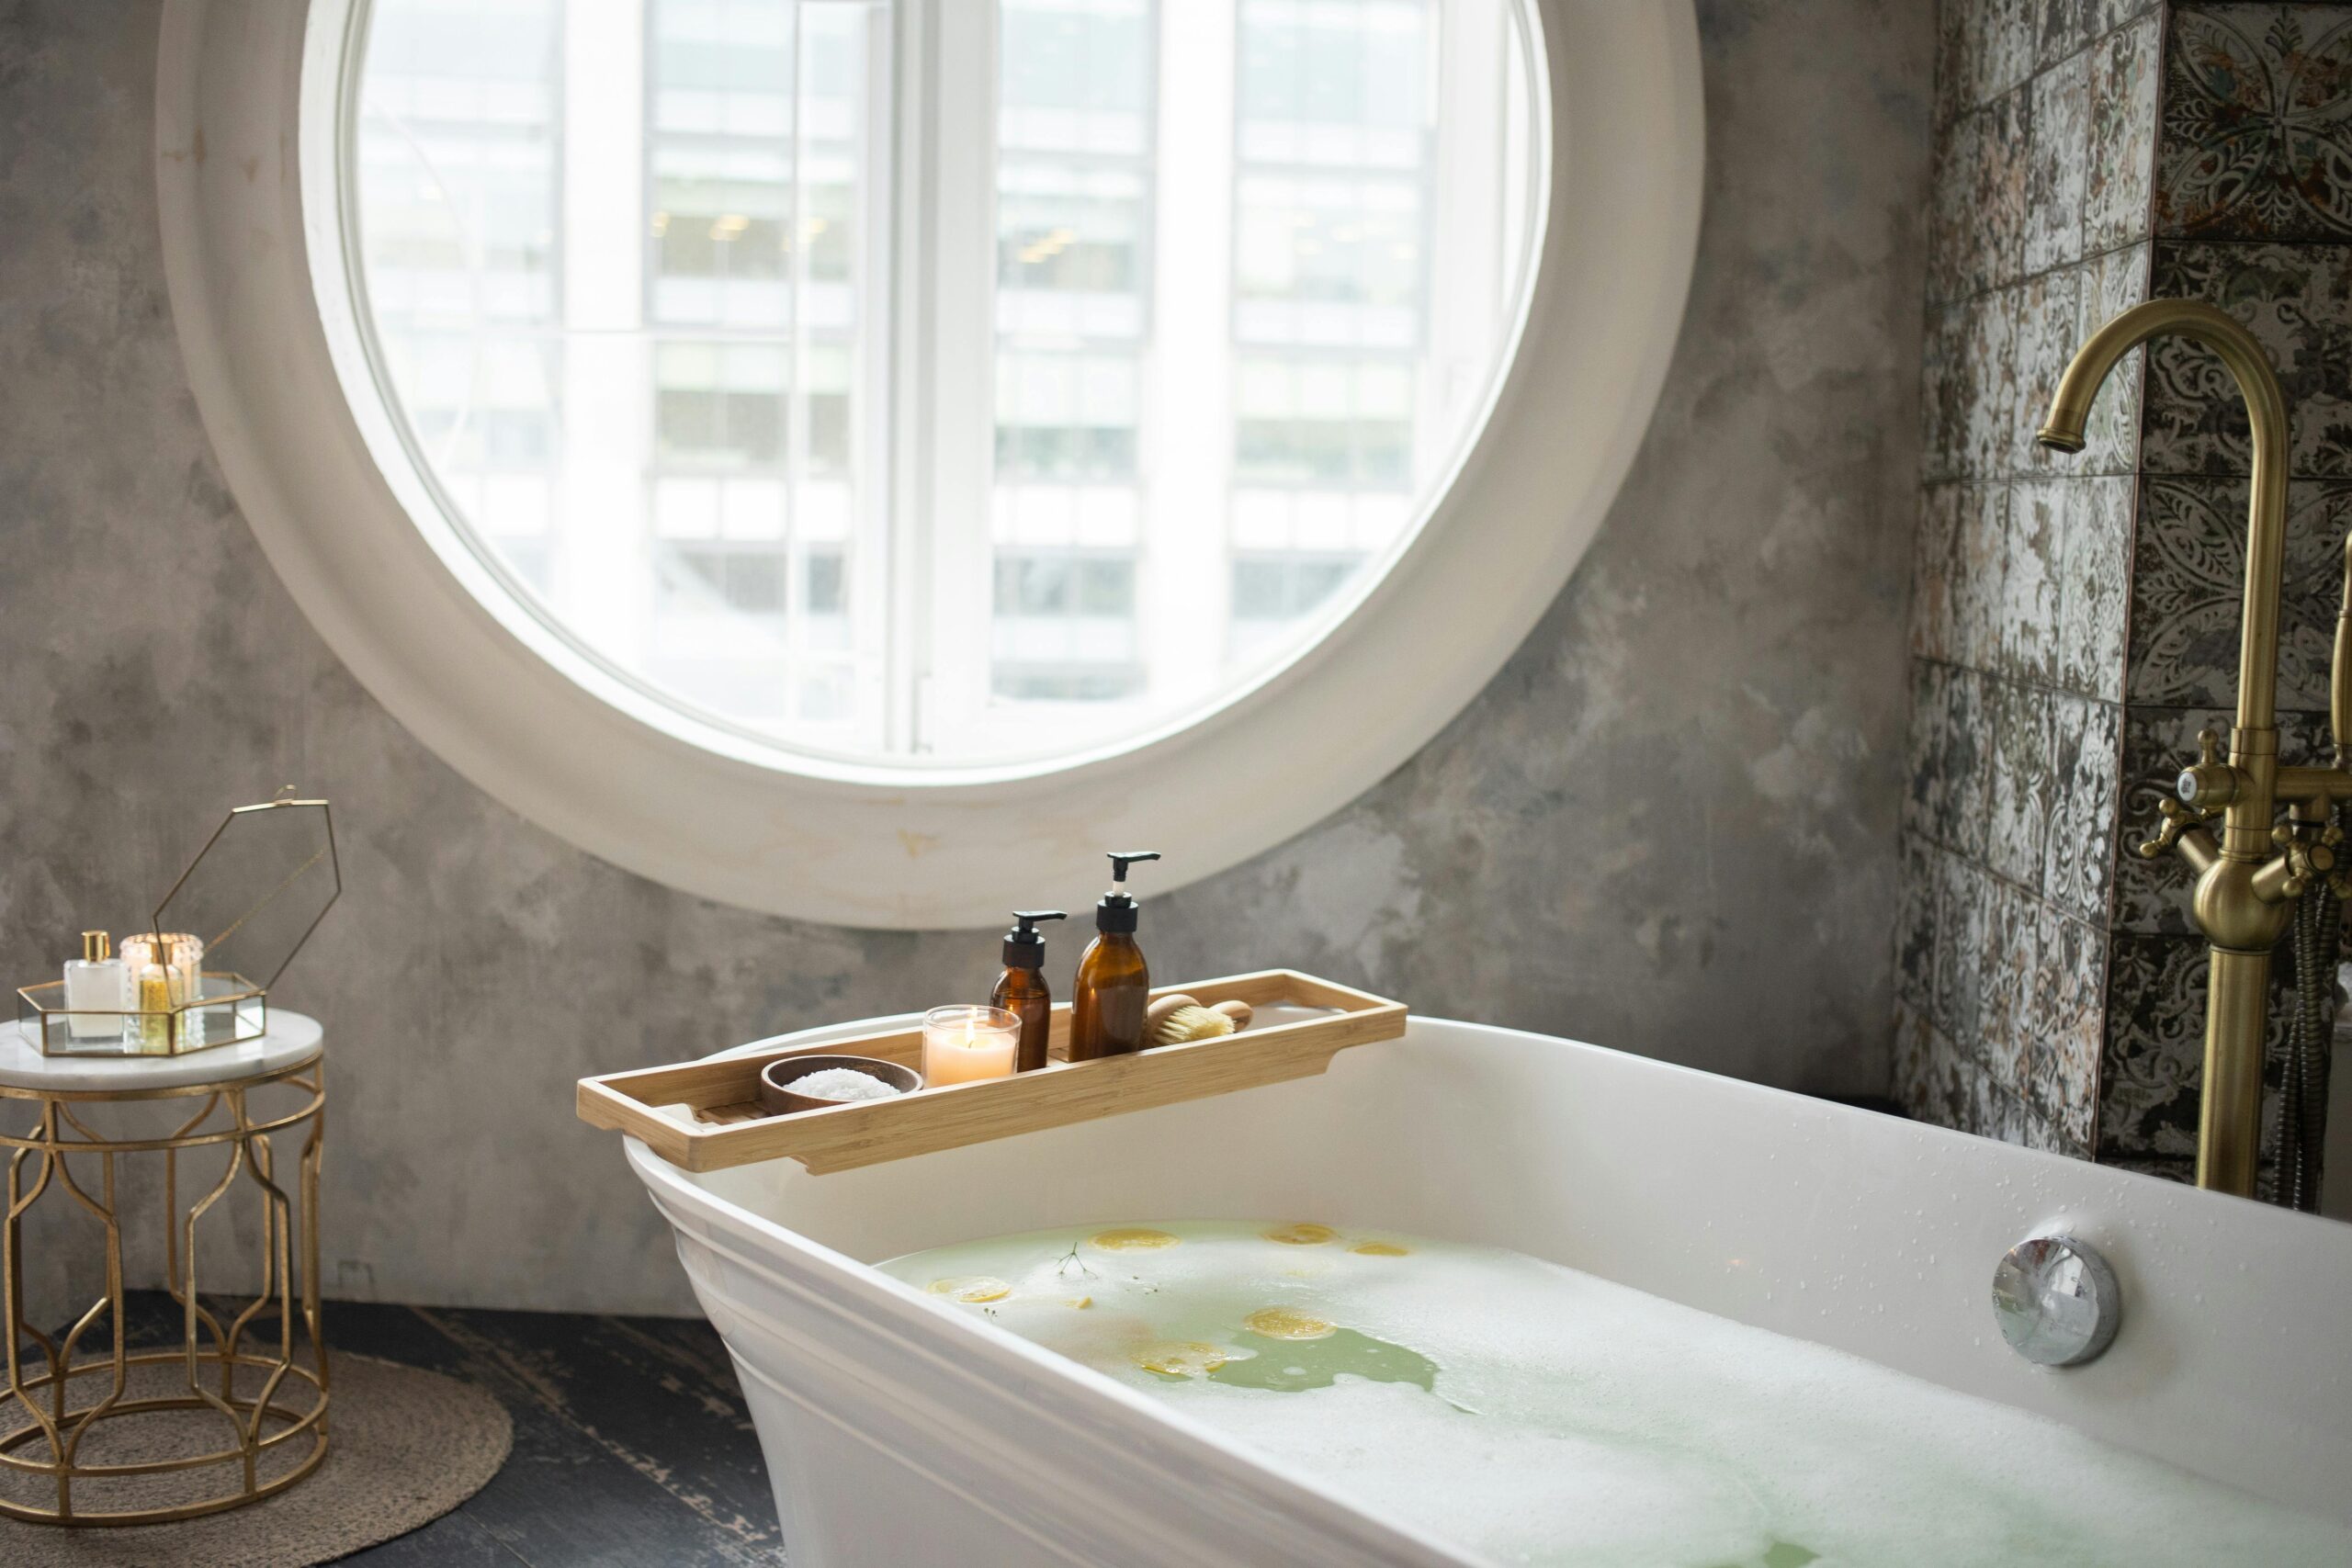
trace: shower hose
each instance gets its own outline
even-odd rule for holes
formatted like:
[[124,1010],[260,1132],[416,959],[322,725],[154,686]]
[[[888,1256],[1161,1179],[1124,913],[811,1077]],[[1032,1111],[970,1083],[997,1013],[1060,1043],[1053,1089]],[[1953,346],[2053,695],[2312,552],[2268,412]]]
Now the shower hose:
[[2277,1111],[2277,1201],[2298,1210],[2313,1213],[2319,1205],[2322,1153],[2327,1104],[2326,1080],[2330,1048],[2330,998],[2335,977],[2340,934],[2341,905],[2328,875],[2314,875],[2298,902],[2291,925],[2296,994]]

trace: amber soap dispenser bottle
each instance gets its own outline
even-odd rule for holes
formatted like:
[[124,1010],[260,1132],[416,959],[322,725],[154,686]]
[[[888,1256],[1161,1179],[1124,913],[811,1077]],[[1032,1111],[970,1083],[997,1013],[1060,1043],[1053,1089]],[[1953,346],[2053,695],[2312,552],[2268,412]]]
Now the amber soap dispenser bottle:
[[1042,969],[1045,950],[1044,934],[1037,928],[1037,922],[1068,919],[1064,910],[1014,911],[1015,928],[1005,933],[1001,953],[1005,966],[992,991],[991,1005],[1014,1013],[1021,1024],[1015,1057],[1015,1072],[1030,1072],[1046,1065],[1051,1017],[1051,993]]
[[1139,1051],[1143,1046],[1149,983],[1148,964],[1134,934],[1138,925],[1138,904],[1124,886],[1130,863],[1159,860],[1159,852],[1112,852],[1113,886],[1096,904],[1097,938],[1087,948],[1077,969],[1068,1059],[1080,1061]]

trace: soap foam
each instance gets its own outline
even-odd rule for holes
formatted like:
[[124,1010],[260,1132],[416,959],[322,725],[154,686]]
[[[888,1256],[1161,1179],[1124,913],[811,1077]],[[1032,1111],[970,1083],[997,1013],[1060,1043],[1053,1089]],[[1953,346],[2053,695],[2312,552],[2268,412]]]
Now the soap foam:
[[[992,1238],[912,1254],[879,1267],[914,1286],[979,1275],[1011,1286],[1004,1297],[958,1307],[1179,1407],[1376,1512],[1502,1562],[1618,1568],[1803,1568],[1806,1563],[2151,1568],[2253,1562],[2281,1567],[2352,1564],[2352,1530],[2095,1440],[2051,1420],[1933,1385],[1838,1351],[1747,1326],[1515,1252],[1368,1232],[1303,1243],[1282,1223],[1152,1222],[1179,1243],[1148,1249],[1091,1244],[1102,1226]],[[1430,1388],[1394,1373],[1329,1375],[1312,1358],[1347,1353],[1346,1345],[1374,1345],[1438,1371]],[[1345,1339],[1289,1340],[1251,1333],[1250,1317],[1265,1326],[1311,1320],[1348,1331]],[[1209,1350],[1170,1360],[1167,1346]]]

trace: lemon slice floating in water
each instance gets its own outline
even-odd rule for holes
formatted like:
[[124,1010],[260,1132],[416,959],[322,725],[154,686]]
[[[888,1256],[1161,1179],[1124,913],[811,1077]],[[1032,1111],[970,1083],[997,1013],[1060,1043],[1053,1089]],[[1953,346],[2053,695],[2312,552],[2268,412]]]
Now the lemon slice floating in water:
[[1103,1231],[1089,1237],[1089,1245],[1102,1250],[1113,1251],[1150,1250],[1180,1245],[1180,1238],[1164,1231],[1143,1227],[1127,1227]]
[[1213,1372],[1235,1358],[1235,1353],[1218,1346],[1201,1342],[1169,1341],[1152,1344],[1132,1352],[1132,1360],[1139,1368],[1166,1377],[1202,1377]]
[[1335,1239],[1338,1233],[1331,1227],[1317,1223],[1299,1222],[1271,1228],[1261,1234],[1266,1239],[1289,1246],[1314,1246],[1326,1244]]
[[1351,1253],[1364,1256],[1392,1258],[1408,1256],[1409,1249],[1396,1245],[1384,1242],[1364,1242],[1349,1248]]
[[1333,1324],[1290,1308],[1278,1306],[1264,1308],[1250,1314],[1244,1319],[1244,1327],[1263,1337],[1288,1340],[1310,1340],[1329,1337],[1337,1331]]
[[987,1276],[941,1278],[931,1282],[927,1289],[930,1293],[943,1295],[960,1303],[975,1304],[1002,1300],[1011,1294],[1011,1286],[1001,1280]]

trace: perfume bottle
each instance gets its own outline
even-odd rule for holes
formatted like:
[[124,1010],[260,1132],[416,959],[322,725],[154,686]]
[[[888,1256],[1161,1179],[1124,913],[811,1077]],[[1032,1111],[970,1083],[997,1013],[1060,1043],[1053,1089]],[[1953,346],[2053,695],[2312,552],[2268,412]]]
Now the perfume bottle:
[[122,960],[110,956],[109,934],[103,931],[83,931],[83,957],[64,963],[62,976],[65,1000],[69,1008],[95,1010],[69,1013],[68,1032],[72,1041],[91,1043],[121,1038],[124,1025],[123,1012],[130,1006],[128,972]]

